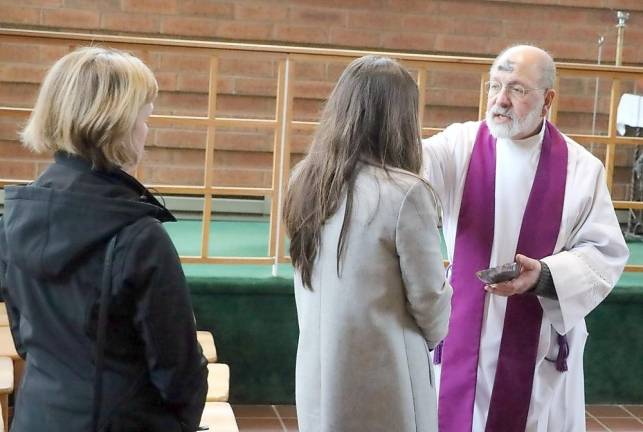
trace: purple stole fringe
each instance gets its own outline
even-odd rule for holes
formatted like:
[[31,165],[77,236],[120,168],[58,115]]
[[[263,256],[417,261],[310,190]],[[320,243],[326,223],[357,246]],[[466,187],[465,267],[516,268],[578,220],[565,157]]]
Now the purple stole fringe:
[[[486,291],[475,275],[476,271],[489,267],[494,234],[495,198],[496,140],[491,135],[485,122],[481,122],[467,172],[457,227],[451,281],[454,291],[448,337],[434,352],[435,362],[442,361],[439,401],[439,432],[463,432],[472,430],[480,341]],[[531,395],[538,343],[543,312],[537,297],[531,294],[510,296],[508,300],[495,379],[490,404],[486,428],[488,432],[521,432],[525,430]],[[567,149],[564,137],[547,121],[538,166],[523,218],[516,252],[535,259],[540,259],[553,253],[561,224],[567,169]],[[565,360],[559,355],[559,364]],[[562,343],[559,350],[564,355]]]

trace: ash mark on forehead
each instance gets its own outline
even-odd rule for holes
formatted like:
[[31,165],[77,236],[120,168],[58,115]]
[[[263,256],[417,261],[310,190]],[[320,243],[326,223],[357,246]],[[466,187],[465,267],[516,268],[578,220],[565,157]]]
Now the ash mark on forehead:
[[515,62],[512,61],[508,59],[501,63],[498,63],[496,67],[498,71],[507,72],[513,72],[515,68]]

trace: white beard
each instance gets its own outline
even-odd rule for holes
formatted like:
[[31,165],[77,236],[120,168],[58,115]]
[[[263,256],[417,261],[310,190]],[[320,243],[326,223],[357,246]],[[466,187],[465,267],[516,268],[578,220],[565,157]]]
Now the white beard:
[[[496,139],[503,138],[511,138],[528,133],[537,129],[539,124],[543,119],[541,116],[542,106],[531,111],[522,117],[517,117],[512,113],[511,109],[504,109],[497,107],[493,107],[488,110],[486,114],[486,122],[490,132]],[[496,124],[493,118],[493,114],[500,114],[508,116],[511,120],[511,123]]]

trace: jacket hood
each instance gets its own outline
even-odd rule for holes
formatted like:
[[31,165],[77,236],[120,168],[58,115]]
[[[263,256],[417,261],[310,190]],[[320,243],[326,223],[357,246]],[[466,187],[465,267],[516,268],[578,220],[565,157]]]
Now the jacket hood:
[[[97,248],[102,248],[111,237],[126,226],[143,217],[150,216],[162,221],[175,220],[171,214],[136,180],[119,170],[114,181],[109,181],[110,175],[101,175],[74,160],[52,165],[35,184],[24,186],[9,186],[5,188],[5,212],[0,225],[0,254],[5,261],[19,267],[35,276],[48,278],[61,276]],[[69,182],[69,176],[60,175],[72,169],[71,177],[82,180]],[[58,188],[61,177],[68,181],[62,189]],[[131,185],[132,181],[142,189],[138,190]]]

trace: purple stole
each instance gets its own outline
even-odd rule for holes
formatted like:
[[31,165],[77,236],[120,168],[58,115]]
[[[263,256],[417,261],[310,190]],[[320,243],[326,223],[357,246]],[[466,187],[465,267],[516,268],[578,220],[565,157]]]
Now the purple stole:
[[[463,432],[472,430],[480,341],[486,291],[475,275],[476,271],[489,267],[494,234],[496,149],[496,140],[490,133],[486,124],[482,122],[478,131],[468,168],[457,226],[451,282],[454,289],[448,335],[443,344],[441,355],[442,367],[439,400],[439,432]],[[486,428],[487,432],[524,432],[529,409],[540,329],[543,313],[536,295],[512,295],[508,300],[495,379],[490,404]],[[561,222],[567,171],[567,148],[564,137],[547,121],[540,157],[521,226],[516,252],[535,259],[540,259],[553,253]]]

